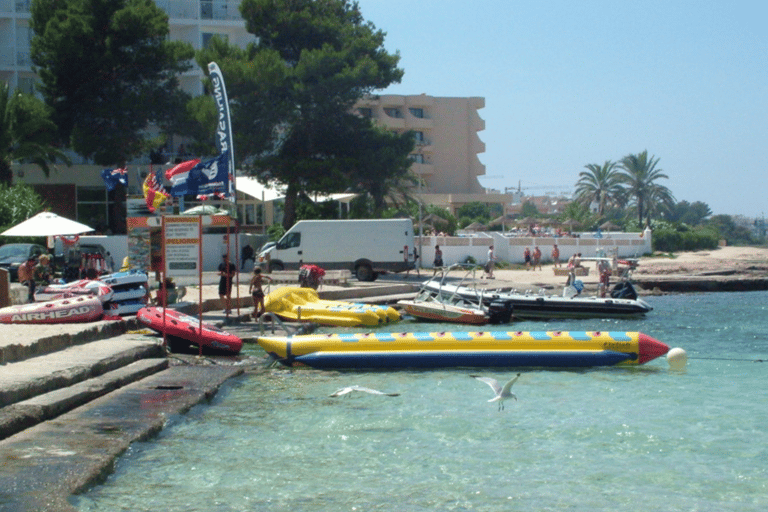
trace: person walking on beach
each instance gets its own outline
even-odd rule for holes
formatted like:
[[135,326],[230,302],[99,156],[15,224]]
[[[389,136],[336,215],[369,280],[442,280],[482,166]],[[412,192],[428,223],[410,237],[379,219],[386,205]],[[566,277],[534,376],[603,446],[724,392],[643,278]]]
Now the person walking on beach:
[[535,249],[533,255],[533,269],[535,272],[537,265],[539,268],[539,270],[542,270],[541,263],[542,252],[538,246],[535,246]]
[[218,271],[220,278],[218,291],[220,298],[225,304],[225,314],[231,314],[231,297],[232,279],[236,271],[235,265],[229,261],[227,253],[222,255],[223,261],[218,267]]
[[[530,270],[531,262],[531,254],[530,250],[527,246],[524,251],[524,257],[526,268],[526,270]],[[534,269],[535,271],[535,266]]]
[[28,288],[27,300],[28,304],[34,302],[35,282],[33,274],[36,262],[36,258],[34,256],[29,258],[26,262],[20,265],[18,271],[18,282]]
[[262,286],[265,279],[271,282],[271,278],[261,274],[261,267],[256,267],[253,271],[253,276],[250,282],[249,291],[253,298],[254,310],[252,315],[254,319],[259,318],[265,311],[265,295]]
[[495,279],[493,272],[496,260],[494,252],[494,246],[490,245],[487,255],[487,261],[485,265],[484,269],[487,275],[482,277],[489,279]]
[[435,245],[435,253],[433,265],[435,267],[441,267],[444,265],[443,260],[443,255],[439,245]]
[[[415,269],[417,276],[420,276],[419,263],[418,265],[419,256],[418,251],[416,247],[414,247],[413,250],[414,269]],[[408,248],[406,245],[404,248],[404,258],[407,264],[409,260]],[[410,266],[407,267],[405,278],[408,278],[410,274]]]
[[553,267],[555,268],[559,268],[560,266],[559,258],[560,256],[560,252],[558,247],[557,244],[553,244],[553,246],[551,254],[553,261]]

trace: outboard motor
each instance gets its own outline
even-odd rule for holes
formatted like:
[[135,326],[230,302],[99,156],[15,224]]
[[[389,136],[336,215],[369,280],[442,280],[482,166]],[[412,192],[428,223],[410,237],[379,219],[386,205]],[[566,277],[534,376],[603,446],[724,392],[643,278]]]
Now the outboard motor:
[[618,283],[617,283],[611,292],[611,297],[613,298],[626,299],[637,300],[638,295],[634,287],[631,282],[627,281],[623,281]]
[[513,309],[511,301],[493,300],[488,307],[489,323],[492,324],[505,324],[510,322],[512,317]]

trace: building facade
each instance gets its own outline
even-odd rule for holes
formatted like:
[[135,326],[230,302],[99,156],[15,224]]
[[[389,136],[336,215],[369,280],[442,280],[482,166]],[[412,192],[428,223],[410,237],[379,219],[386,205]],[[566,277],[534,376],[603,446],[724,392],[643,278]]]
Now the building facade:
[[[156,4],[169,15],[170,39],[187,42],[197,49],[203,48],[214,35],[218,35],[233,44],[243,48],[250,42],[254,41],[255,37],[247,32],[239,11],[240,0],[156,0]],[[31,68],[30,48],[33,32],[29,25],[31,0],[0,0],[0,81],[8,82],[13,90],[18,87],[24,92],[33,93],[36,77]],[[196,66],[179,78],[181,87],[186,91],[196,95],[203,94],[201,79],[204,75],[203,71]]]
[[[422,95],[381,95],[363,99],[356,106],[359,113],[372,118],[382,126],[398,132],[413,131],[416,138],[412,169],[421,179],[420,190],[415,191],[425,203],[443,206],[455,212],[462,205],[472,201],[509,202],[504,195],[487,195],[477,179],[486,173],[478,155],[486,150],[478,134],[485,129],[485,123],[478,113],[486,104],[480,97],[460,98],[435,97]],[[112,225],[120,221],[113,197],[105,191],[100,175],[100,168],[75,158],[73,168],[61,167],[46,177],[38,167],[30,165],[15,165],[15,179],[34,185],[55,211],[86,223]],[[197,49],[203,48],[213,36],[218,35],[242,49],[256,38],[248,33],[239,12],[240,0],[157,0],[156,4],[169,14],[170,39],[187,42]],[[0,80],[29,93],[34,92],[35,77],[30,57],[30,44],[33,34],[29,25],[31,0],[0,0]],[[240,195],[243,202],[240,215],[244,225],[269,225],[269,217],[261,213],[263,198],[250,196],[245,192]],[[129,194],[141,194],[140,183],[152,167],[141,159],[129,165]],[[195,66],[180,77],[180,87],[194,95],[202,94],[203,70]],[[181,140],[170,141],[167,155],[169,162],[182,155]]]

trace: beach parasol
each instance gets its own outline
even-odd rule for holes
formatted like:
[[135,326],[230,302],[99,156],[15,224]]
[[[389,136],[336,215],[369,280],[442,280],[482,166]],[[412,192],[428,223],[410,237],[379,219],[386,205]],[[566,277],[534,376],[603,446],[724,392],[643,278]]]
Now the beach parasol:
[[40,213],[1,233],[0,236],[22,236],[33,237],[50,236],[75,235],[95,230],[91,227],[55,214],[56,213],[46,211]]
[[473,222],[464,228],[465,230],[469,230],[482,231],[487,229],[487,226],[486,226],[479,222]]
[[184,211],[181,215],[228,215],[229,212],[212,205],[199,205]]
[[606,221],[606,222],[600,225],[599,227],[603,230],[608,231],[615,230],[620,228],[620,226],[616,225],[609,221]]

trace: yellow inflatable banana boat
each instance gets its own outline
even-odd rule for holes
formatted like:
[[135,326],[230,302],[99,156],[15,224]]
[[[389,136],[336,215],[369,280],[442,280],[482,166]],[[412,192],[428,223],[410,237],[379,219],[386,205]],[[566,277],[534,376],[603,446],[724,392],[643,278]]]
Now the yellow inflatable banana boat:
[[257,337],[257,343],[269,354],[284,364],[306,366],[322,369],[386,369],[472,367],[582,367],[642,364],[667,353],[669,346],[643,333],[635,332],[493,332],[431,332],[323,334],[300,335],[289,337]]
[[381,324],[400,320],[400,314],[392,307],[320,299],[316,291],[310,288],[284,287],[273,291],[265,297],[265,310],[288,320],[314,322],[322,325],[351,327],[358,326],[377,326]]

